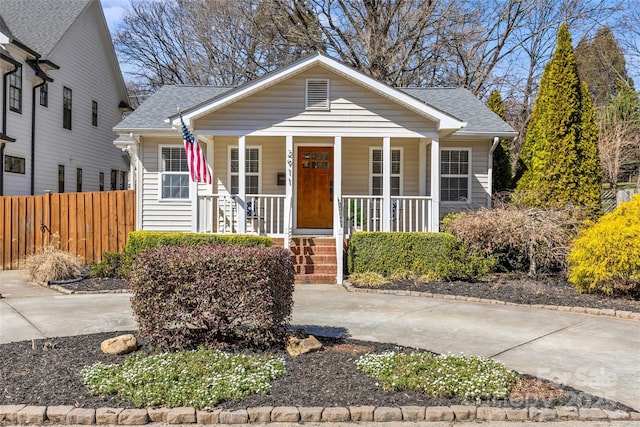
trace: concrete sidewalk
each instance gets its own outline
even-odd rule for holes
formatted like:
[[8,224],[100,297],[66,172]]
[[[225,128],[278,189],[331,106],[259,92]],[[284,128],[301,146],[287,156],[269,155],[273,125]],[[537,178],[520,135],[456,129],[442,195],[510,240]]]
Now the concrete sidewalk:
[[[347,292],[344,288],[334,285],[298,285],[294,294],[293,327],[303,327],[310,333],[341,336],[364,340],[388,342],[444,353],[450,352],[493,357],[515,370],[568,385],[600,397],[616,400],[640,411],[640,322],[609,317],[547,310],[518,306],[505,306],[415,297]],[[6,298],[0,299],[0,343],[49,337],[100,332],[130,330],[136,328],[127,294],[61,295],[48,289],[27,283],[14,272],[0,272],[0,293]]]

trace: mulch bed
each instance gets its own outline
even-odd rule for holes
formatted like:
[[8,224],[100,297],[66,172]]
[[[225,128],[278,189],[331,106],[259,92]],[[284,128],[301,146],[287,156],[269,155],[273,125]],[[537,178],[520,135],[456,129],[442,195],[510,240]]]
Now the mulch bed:
[[[319,337],[325,346],[323,351],[292,358],[283,349],[274,349],[273,353],[285,358],[287,365],[287,375],[275,381],[271,393],[265,396],[250,396],[242,400],[221,403],[222,408],[240,408],[264,406],[394,406],[407,405],[430,406],[446,406],[465,403],[459,399],[431,398],[412,392],[393,392],[378,390],[374,380],[356,371],[354,360],[363,353],[394,348],[389,344]],[[39,405],[71,405],[88,408],[109,407],[134,407],[131,403],[112,396],[104,397],[88,396],[80,376],[81,367],[97,363],[120,363],[125,356],[104,355],[99,348],[102,340],[119,335],[123,331],[4,344],[0,346],[0,405],[18,404]],[[463,282],[418,284],[411,280],[397,281],[386,288],[461,295],[527,304],[565,305],[640,311],[640,301],[592,295],[580,295],[566,283],[551,280],[535,281],[525,277],[515,277],[502,275],[484,283],[469,283]],[[527,407],[577,406],[630,411],[626,406],[564,386],[530,377],[523,377],[513,389],[509,399],[485,403],[494,406]],[[70,292],[98,292],[127,290],[129,285],[124,280],[91,278],[79,282],[61,285]]]

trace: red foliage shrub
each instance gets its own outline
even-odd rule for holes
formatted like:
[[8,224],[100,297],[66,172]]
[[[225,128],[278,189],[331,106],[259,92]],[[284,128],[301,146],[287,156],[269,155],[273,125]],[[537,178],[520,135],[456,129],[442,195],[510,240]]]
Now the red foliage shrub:
[[180,246],[164,246],[139,254],[133,265],[129,279],[132,290],[132,307],[138,322],[140,334],[149,340],[151,345],[162,350],[173,350],[194,348],[200,346],[222,348],[254,346],[265,347],[279,341],[290,319],[293,303],[293,268],[288,252],[282,249],[226,246],[212,244],[192,247]]

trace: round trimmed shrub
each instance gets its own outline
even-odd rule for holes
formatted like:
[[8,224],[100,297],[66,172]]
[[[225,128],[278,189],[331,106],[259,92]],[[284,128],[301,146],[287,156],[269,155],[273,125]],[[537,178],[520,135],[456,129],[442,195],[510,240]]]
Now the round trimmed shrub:
[[575,241],[568,258],[570,269],[568,279],[580,292],[602,292],[609,295],[618,294],[628,294],[636,297],[640,297],[640,196],[636,195],[631,201],[622,204],[610,214],[605,215],[593,226],[583,231]]

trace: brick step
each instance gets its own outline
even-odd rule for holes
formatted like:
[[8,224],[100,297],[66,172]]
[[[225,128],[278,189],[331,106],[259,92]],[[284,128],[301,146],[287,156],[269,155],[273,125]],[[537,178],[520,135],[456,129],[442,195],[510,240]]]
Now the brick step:
[[294,265],[294,274],[298,275],[321,274],[331,274],[335,275],[337,271],[337,265],[335,264],[311,265],[307,264],[301,265]]
[[330,254],[318,255],[309,255],[291,255],[290,257],[294,265],[305,264],[337,264],[337,258],[335,254],[331,255]]
[[314,274],[296,275],[294,281],[295,284],[336,284],[336,278],[335,274]]
[[336,251],[335,246],[291,246],[290,251],[292,255],[305,255],[326,254],[331,255],[331,254],[335,255]]
[[291,246],[335,246],[335,238],[331,237],[295,237],[291,239]]

